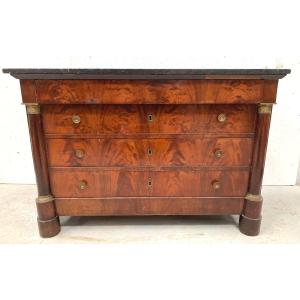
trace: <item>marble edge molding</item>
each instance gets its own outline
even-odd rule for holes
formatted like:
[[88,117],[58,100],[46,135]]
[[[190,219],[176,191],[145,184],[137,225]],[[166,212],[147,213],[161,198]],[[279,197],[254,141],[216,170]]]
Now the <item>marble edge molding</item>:
[[9,74],[18,79],[197,79],[206,78],[210,76],[214,77],[223,76],[250,76],[257,77],[261,79],[279,79],[285,76],[291,72],[291,69],[48,69],[44,68],[44,69],[6,68],[1,71]]

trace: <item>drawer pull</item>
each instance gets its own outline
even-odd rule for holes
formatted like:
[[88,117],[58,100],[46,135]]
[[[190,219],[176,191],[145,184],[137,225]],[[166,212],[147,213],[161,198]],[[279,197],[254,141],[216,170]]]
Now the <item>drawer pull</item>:
[[226,115],[224,113],[220,113],[222,114],[219,114],[217,118],[218,120],[218,121],[222,123],[226,121]]
[[76,149],[75,151],[75,155],[76,157],[81,159],[82,158],[84,157],[84,151],[80,149]]
[[212,185],[215,190],[219,190],[221,187],[221,183],[218,181],[216,180],[212,182]]
[[75,124],[79,124],[81,120],[80,116],[76,115],[73,115],[72,118],[72,122]]
[[148,152],[147,150],[148,156],[152,156],[153,154],[153,150],[150,148],[148,148]]
[[79,186],[79,187],[81,190],[85,190],[87,187],[88,186],[86,181],[80,181]]
[[148,122],[153,122],[154,118],[155,117],[151,114],[148,114],[147,117]]
[[214,154],[215,154],[216,159],[217,158],[219,158],[223,157],[224,154],[222,150],[218,149],[217,149]]
[[150,177],[148,180],[148,186],[150,189],[153,185],[152,180]]

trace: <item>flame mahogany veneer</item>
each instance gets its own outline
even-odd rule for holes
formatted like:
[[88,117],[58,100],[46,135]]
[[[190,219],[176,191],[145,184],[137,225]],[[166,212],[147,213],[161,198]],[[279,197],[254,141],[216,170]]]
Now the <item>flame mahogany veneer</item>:
[[210,215],[235,214],[240,215],[239,230],[248,235],[257,235],[260,229],[262,200],[261,187],[272,107],[275,102],[278,80],[288,74],[290,70],[122,70],[76,69],[4,69],[4,73],[9,73],[20,81],[23,102],[26,106],[38,192],[37,204],[39,229],[41,237],[52,237],[60,231],[59,216],[165,215]]

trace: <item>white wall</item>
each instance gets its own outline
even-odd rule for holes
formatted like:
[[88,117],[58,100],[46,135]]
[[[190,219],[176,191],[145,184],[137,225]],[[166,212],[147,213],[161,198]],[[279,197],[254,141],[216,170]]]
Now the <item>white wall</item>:
[[300,185],[300,162],[299,160],[298,173],[297,180],[296,184],[299,185]]
[[[274,109],[266,166],[264,184],[295,184],[300,150],[300,61],[299,32],[300,24],[296,5],[297,1],[265,1],[261,0],[243,1],[161,1],[111,1],[16,1],[1,1],[0,8],[1,13],[0,24],[1,31],[0,60],[0,68],[6,67],[87,68],[291,68],[293,73],[280,81],[278,93],[278,103]],[[0,182],[34,183],[34,178],[25,110],[21,103],[18,81],[7,75],[0,74],[0,135],[1,139],[0,156]]]

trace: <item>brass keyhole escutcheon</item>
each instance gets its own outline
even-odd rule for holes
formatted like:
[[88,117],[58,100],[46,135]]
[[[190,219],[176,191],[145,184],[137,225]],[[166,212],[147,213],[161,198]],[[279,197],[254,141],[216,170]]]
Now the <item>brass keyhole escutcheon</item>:
[[218,180],[214,180],[212,183],[212,185],[215,190],[219,190],[221,188],[221,184]]
[[153,122],[154,118],[153,114],[148,114],[147,117],[148,122]]
[[82,158],[84,157],[84,151],[80,149],[76,149],[75,151],[75,155],[76,157],[81,159]]
[[73,115],[72,118],[72,122],[75,124],[79,124],[81,120],[80,116],[76,115]]
[[148,156],[152,156],[153,154],[153,150],[150,148],[149,147],[147,151],[148,155]]
[[148,188],[152,188],[153,185],[152,178],[148,178]]
[[219,114],[217,118],[218,120],[218,121],[222,123],[226,121],[226,115],[224,113],[220,113],[222,114]]
[[222,150],[218,149],[217,149],[214,154],[215,154],[216,159],[217,158],[219,158],[223,157],[224,154]]
[[79,186],[80,190],[85,190],[88,186],[87,182],[85,180],[81,180],[83,181],[80,181]]

